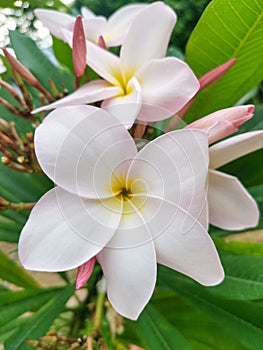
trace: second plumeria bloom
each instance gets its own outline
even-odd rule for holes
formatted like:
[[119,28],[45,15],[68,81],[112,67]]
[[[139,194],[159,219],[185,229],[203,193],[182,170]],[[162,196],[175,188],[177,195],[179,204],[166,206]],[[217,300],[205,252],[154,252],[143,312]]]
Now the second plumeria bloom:
[[115,118],[105,111],[91,106],[59,108],[52,112],[37,129],[35,137],[36,154],[43,170],[58,186],[44,195],[35,206],[22,232],[19,243],[19,254],[22,264],[28,269],[44,271],[62,271],[78,267],[93,258],[92,263],[87,265],[91,271],[96,257],[101,266],[106,280],[108,297],[115,309],[121,314],[135,320],[149,300],[155,287],[157,262],[170,267],[188,276],[205,285],[215,285],[222,281],[224,274],[216,249],[208,233],[195,217],[196,208],[202,206],[206,196],[206,181],[208,166],[208,147],[207,134],[197,130],[185,130],[175,131],[162,136],[149,143],[138,152],[134,141],[124,126]]
[[[170,7],[161,2],[157,2],[142,9],[135,17],[129,29],[122,46],[119,57],[87,41],[87,64],[102,78],[87,83],[70,95],[52,104],[39,108],[35,112],[66,106],[85,104],[102,101],[101,107],[108,111],[126,125],[131,126],[136,118],[141,121],[147,122],[161,120],[169,117],[178,111],[195,95],[199,88],[199,83],[193,72],[185,62],[173,57],[165,57],[171,33],[176,21],[176,15]],[[64,30],[65,37],[70,45],[72,45],[72,33]]]
[[[242,230],[248,228],[257,226],[259,215],[259,211],[256,202],[239,180],[235,177],[217,170],[220,167],[238,158],[263,147],[263,131],[253,131],[231,137],[215,144],[209,148],[210,162],[209,166],[208,189],[209,222],[218,227],[228,230]],[[239,126],[248,120],[253,116],[254,106],[248,105],[246,106],[238,106],[221,110],[213,113],[194,122],[187,127],[190,128],[195,128],[207,131],[209,135],[209,143],[211,144],[237,131]],[[205,226],[208,222],[203,218],[203,223]]]
[[[102,16],[96,16],[92,11],[85,7],[80,8],[83,19],[83,23],[86,39],[96,44],[100,43],[98,39],[102,36],[108,48],[111,47],[121,45],[128,29],[135,15],[146,6],[146,4],[133,4],[124,6],[119,9],[107,19]],[[60,39],[64,40],[63,29],[73,31],[75,17],[71,15],[61,12],[52,10],[40,9],[36,9],[34,12],[37,18],[42,21],[44,25],[48,28],[52,35]]]

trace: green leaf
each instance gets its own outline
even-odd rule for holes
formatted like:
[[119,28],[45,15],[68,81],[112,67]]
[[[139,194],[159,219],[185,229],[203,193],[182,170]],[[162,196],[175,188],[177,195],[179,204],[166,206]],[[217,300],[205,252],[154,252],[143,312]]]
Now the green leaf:
[[33,348],[24,342],[27,339],[38,339],[46,333],[49,328],[56,317],[64,310],[65,304],[74,292],[75,288],[73,285],[69,285],[54,296],[45,304],[32,316],[28,320],[25,325],[21,327],[6,341],[5,346],[5,350],[29,350]]
[[16,292],[12,291],[6,292],[1,292],[0,297],[1,297],[0,304],[0,330],[2,325],[4,325],[13,320],[20,315],[26,312],[35,310],[39,308],[53,297],[61,293],[61,288],[48,288],[44,289],[30,289]]
[[[236,350],[247,350],[229,334],[222,329],[221,325],[217,324],[213,319],[201,311],[196,307],[190,304],[183,298],[171,290],[157,288],[152,300],[152,302],[158,311],[167,318],[167,320],[177,328],[189,342],[195,350],[223,350],[227,349]],[[172,275],[175,272],[171,270],[169,271]],[[220,333],[220,339],[218,336]]]
[[250,350],[261,350],[263,341],[263,332],[262,328],[263,320],[263,305],[246,301],[239,302],[235,301],[227,301],[226,299],[214,297],[207,291],[196,283],[194,283],[185,279],[176,278],[176,274],[169,274],[168,270],[162,269],[159,275],[159,280],[163,285],[167,286],[178,293],[190,303],[208,315],[223,328],[233,337]]
[[66,71],[62,71],[59,67],[54,66],[48,58],[41,51],[36,45],[34,41],[28,37],[19,33],[15,31],[10,31],[9,35],[12,46],[15,52],[18,59],[25,67],[31,71],[46,89],[50,90],[48,79],[52,79],[56,86],[60,88],[61,84],[64,84],[69,91],[73,91],[74,81],[73,76]]
[[139,333],[145,345],[146,349],[153,350],[161,350],[159,349],[167,350],[171,349],[172,350],[176,349],[185,350],[191,350],[192,348],[190,345],[180,332],[165,319],[154,307],[149,304],[138,319]]
[[257,242],[243,241],[235,240],[231,240],[220,237],[213,237],[214,242],[217,248],[221,250],[222,251],[238,255],[247,256],[263,256],[263,243]]
[[192,34],[188,42],[186,50],[186,61],[192,68],[197,75],[199,77],[214,68],[235,57],[238,60],[228,73],[217,82],[200,93],[186,119],[188,122],[222,108],[233,106],[239,99],[247,93],[261,81],[263,77],[263,0],[257,0],[243,1],[237,0],[214,0],[208,5]]
[[221,255],[221,260],[224,267],[226,276],[223,282],[217,286],[207,288],[207,291],[211,293],[228,299],[245,300],[250,300],[263,298],[263,257],[251,256],[242,256],[226,254]]
[[22,268],[16,263],[6,255],[2,252],[0,250],[0,278],[4,280],[12,283],[18,286],[26,288],[35,288],[40,287],[40,286],[36,280],[32,277]]
[[[10,169],[0,163],[0,170],[1,174],[0,183],[0,195],[6,199],[13,202],[35,202],[47,191],[54,185],[46,176],[34,174],[21,174]],[[0,219],[0,241],[17,242],[20,233],[28,217],[29,211],[18,212],[8,211],[1,212]]]
[[60,63],[69,68],[69,70],[73,73],[74,73],[74,69],[72,55],[72,51],[68,44],[61,40],[56,38],[57,37],[52,36],[53,46],[53,51],[56,58]]

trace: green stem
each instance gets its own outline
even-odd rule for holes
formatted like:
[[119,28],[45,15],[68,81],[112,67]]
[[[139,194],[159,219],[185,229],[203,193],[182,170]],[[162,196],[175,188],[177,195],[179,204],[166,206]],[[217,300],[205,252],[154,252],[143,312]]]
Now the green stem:
[[96,307],[94,319],[94,325],[91,334],[93,338],[97,336],[99,332],[101,326],[102,320],[104,303],[105,299],[105,292],[101,292],[98,296],[96,304]]

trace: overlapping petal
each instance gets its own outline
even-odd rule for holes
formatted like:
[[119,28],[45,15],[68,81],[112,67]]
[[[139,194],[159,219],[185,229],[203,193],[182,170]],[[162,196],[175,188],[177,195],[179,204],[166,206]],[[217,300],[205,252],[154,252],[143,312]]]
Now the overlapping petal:
[[209,188],[208,192],[209,212],[209,219],[212,224],[223,229],[230,230],[242,230],[250,227],[254,227],[257,225],[259,217],[259,212],[255,201],[240,182],[237,178],[215,170],[209,170]]
[[50,113],[44,121],[37,129],[35,135],[35,145],[37,157],[42,168],[49,177],[58,185],[68,191],[77,195],[92,198],[105,197],[112,196],[112,190],[110,185],[114,168],[118,165],[116,172],[126,172],[130,160],[134,157],[137,152],[136,147],[133,140],[127,131],[119,122],[119,121],[105,111],[91,106],[78,106],[74,107],[60,108]]
[[176,21],[176,16],[172,9],[163,3],[161,2],[156,2],[142,9],[134,19],[125,38],[122,46],[120,55],[122,68],[127,81],[131,78],[140,67],[146,62],[152,59],[164,57],[167,49],[170,38],[170,36]]
[[51,190],[42,197],[33,209],[29,218],[21,233],[19,244],[19,257],[24,267],[31,270],[46,271],[63,271],[78,267],[98,253],[106,245],[113,235],[119,225],[122,210],[120,202],[114,201],[114,211],[107,209],[112,205],[102,206],[100,201],[94,200],[82,199],[58,187]]
[[198,217],[201,213],[205,204],[206,186],[206,179],[208,168],[208,143],[207,134],[201,131],[183,129],[185,130],[174,131],[160,137],[147,144],[137,155],[131,165],[126,179],[139,179],[145,184],[146,192],[167,199],[189,211],[194,217]]
[[[199,88],[199,82],[188,65],[179,59],[172,57],[167,57],[169,58],[155,59],[150,61],[145,64],[136,72],[136,76],[141,85],[143,104],[142,109],[138,117],[139,120],[146,121],[154,121],[164,119],[176,113],[196,94]],[[153,115],[152,108],[147,114],[147,105],[152,106],[157,110]]]
[[77,90],[71,94],[55,102],[45,106],[36,109],[31,113],[36,113],[40,112],[44,110],[49,110],[61,107],[82,105],[95,102],[100,100],[107,99],[111,97],[119,94],[122,90],[118,87],[110,84],[103,80],[94,80],[82,86]]
[[131,4],[122,7],[115,12],[109,17],[106,30],[104,34],[104,38],[106,43],[108,47],[121,45],[132,21],[139,11],[145,8],[148,4]]
[[62,30],[62,28],[66,29],[74,31],[73,30],[74,23],[76,18],[68,14],[61,12],[52,10],[40,9],[35,9],[34,12],[35,16],[48,28],[51,34],[60,39],[64,40],[64,36]]
[[130,128],[133,124],[141,108],[142,99],[141,92],[141,88],[136,78],[132,78],[127,85],[127,93],[119,96],[104,100],[101,105],[103,109],[108,111],[111,115],[115,116],[126,128]]
[[[156,280],[156,258],[154,245],[147,227],[144,223],[143,218],[139,217],[137,212],[135,212],[127,217],[122,217],[122,221],[118,230],[115,234],[112,241],[98,255],[98,260],[102,267],[106,281],[108,298],[115,309],[124,316],[135,320],[148,302],[153,292]],[[127,241],[124,236],[128,234],[131,239],[135,236],[140,239],[140,244],[135,240],[133,244],[127,247]],[[127,224],[126,220],[130,221],[131,226],[127,228]],[[139,238],[140,234],[145,237],[145,241],[141,242],[143,237]],[[135,221],[138,225],[134,225]],[[125,246],[122,245],[125,241]]]
[[210,168],[215,169],[236,159],[242,156],[259,149],[263,147],[263,131],[262,130],[256,131],[249,132],[232,137],[226,140],[220,142],[210,147]]
[[[157,261],[162,264],[172,268],[194,279],[204,285],[215,285],[221,282],[224,277],[223,269],[215,247],[211,238],[204,227],[186,211],[169,201],[161,199],[157,197],[149,195],[146,205],[142,208],[141,212],[145,219],[148,227],[154,239],[154,244],[156,249]],[[155,211],[155,215],[151,214]]]
[[[108,82],[114,85],[119,86],[122,79],[120,64],[120,60],[117,56],[106,50],[96,45],[91,42],[87,41],[86,43],[87,47],[87,64],[97,73]],[[64,38],[68,44],[72,47],[73,37],[73,32],[63,29]]]

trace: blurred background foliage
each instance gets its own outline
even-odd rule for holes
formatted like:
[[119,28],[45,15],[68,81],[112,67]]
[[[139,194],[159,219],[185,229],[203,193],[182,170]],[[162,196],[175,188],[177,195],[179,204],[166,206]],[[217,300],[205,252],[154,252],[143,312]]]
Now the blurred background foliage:
[[[129,1],[119,0],[114,1],[108,0],[75,0],[68,6],[65,5],[70,1],[49,0],[51,1],[32,0],[28,1],[17,1],[5,0],[0,2],[0,47],[6,46],[9,42],[8,37],[8,30],[17,30],[22,33],[25,33],[37,41],[45,41],[40,43],[42,47],[46,47],[51,44],[47,37],[48,33],[42,26],[40,22],[34,18],[33,9],[39,7],[59,10],[75,14],[80,13],[81,6],[85,6],[92,10],[95,14],[99,14],[108,17],[115,11],[122,6],[133,3],[152,3],[152,0],[144,0],[140,1],[134,0]],[[178,16],[178,21],[172,37],[171,42],[184,53],[186,43],[192,31],[201,15],[204,9],[211,0],[168,0],[164,1],[175,10]]]

